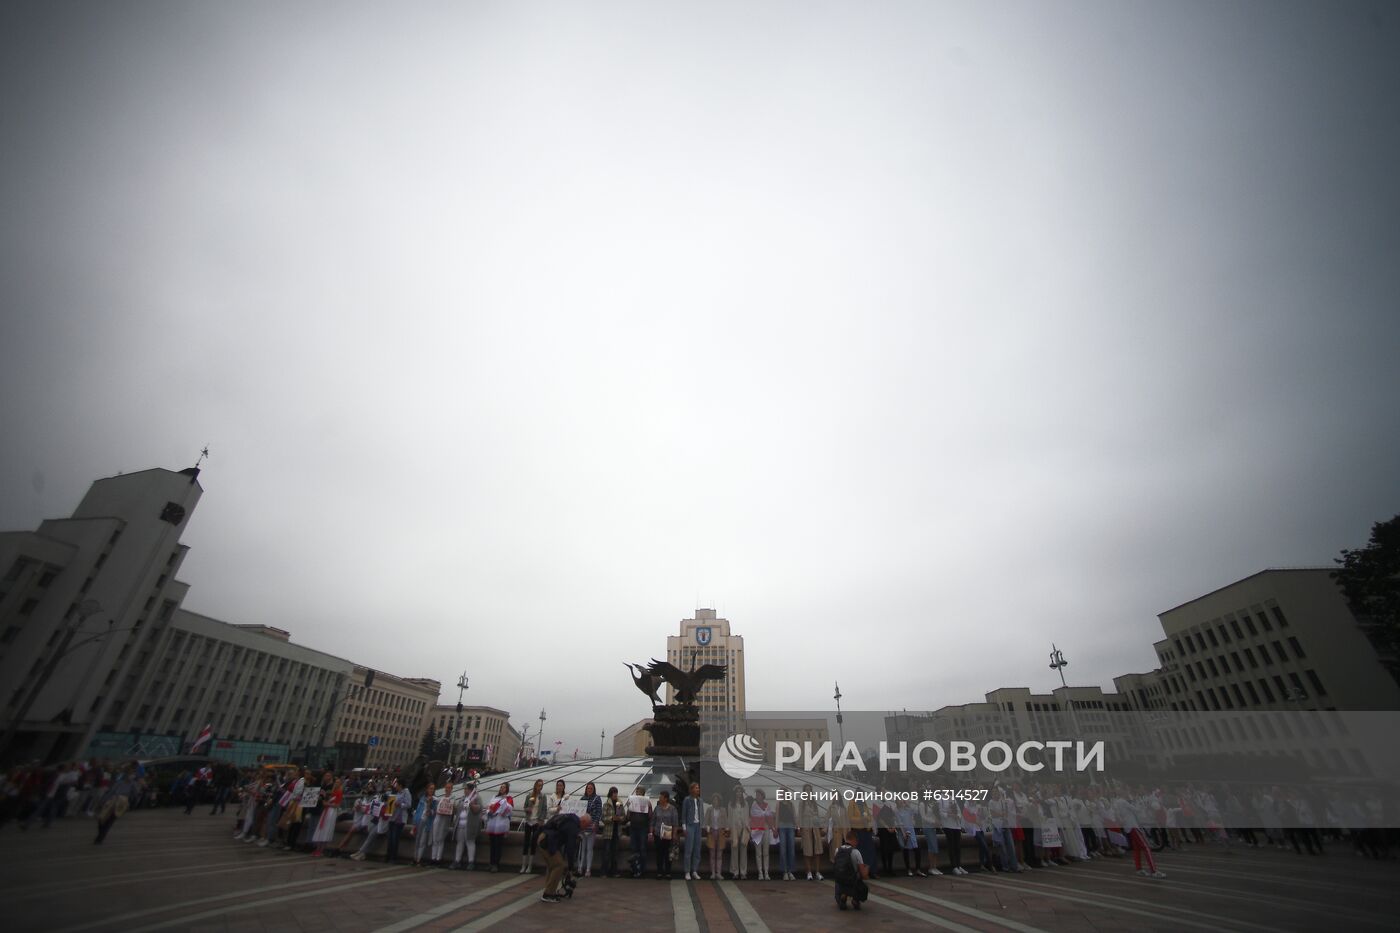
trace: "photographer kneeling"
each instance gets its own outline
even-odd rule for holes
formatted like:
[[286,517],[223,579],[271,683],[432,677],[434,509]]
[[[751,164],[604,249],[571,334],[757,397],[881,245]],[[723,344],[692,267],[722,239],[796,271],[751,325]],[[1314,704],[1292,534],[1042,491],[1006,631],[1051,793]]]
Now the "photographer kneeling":
[[[549,819],[541,828],[538,840],[539,847],[543,852],[546,869],[545,888],[540,900],[551,903],[558,902],[571,895],[575,883],[570,871],[580,832],[592,827],[592,819],[587,815],[580,816],[572,813],[562,813]],[[566,893],[559,891],[562,882]]]

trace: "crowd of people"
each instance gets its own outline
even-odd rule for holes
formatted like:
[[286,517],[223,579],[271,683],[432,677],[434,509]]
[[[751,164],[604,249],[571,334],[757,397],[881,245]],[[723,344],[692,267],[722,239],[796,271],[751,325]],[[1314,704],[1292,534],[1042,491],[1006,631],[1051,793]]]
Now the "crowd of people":
[[671,791],[567,786],[563,781],[516,791],[506,782],[491,789],[452,773],[416,794],[393,778],[376,778],[355,787],[328,773],[318,779],[305,772],[267,776],[260,786],[248,781],[241,788],[237,840],[362,860],[381,853],[386,862],[501,872],[508,834],[520,831],[519,872],[546,872],[545,900],[559,899],[575,878],[601,877],[817,881],[832,873],[840,904],[859,905],[866,880],[872,877],[966,875],[971,867],[993,873],[1053,869],[1101,858],[1129,858],[1139,876],[1164,879],[1156,854],[1185,846],[1272,846],[1320,856],[1325,836],[1350,842],[1359,856],[1390,858],[1393,839],[1380,829],[1349,828],[1375,822],[1375,814],[1327,811],[1320,822],[1304,795],[1281,788],[1256,787],[1249,793],[1116,787],[997,786],[982,800],[924,799],[922,794],[887,795],[888,800],[824,800],[808,785],[796,800],[771,801],[763,790],[735,786],[730,794],[704,794],[697,783],[673,800]]
[[97,823],[95,843],[101,844],[118,818],[133,808],[154,806],[158,795],[150,779],[136,761],[121,767],[98,761],[71,761],[52,766],[36,764],[14,768],[0,776],[0,829],[14,821],[23,832],[36,822],[45,830],[56,819],[78,816],[96,819]]
[[1359,856],[1392,858],[1393,832],[1369,827],[1388,825],[1377,797],[1315,799],[1297,789],[1258,786],[1247,789],[997,785],[984,796],[939,792],[875,793],[870,801],[816,793],[811,786],[773,802],[761,788],[704,795],[699,784],[649,794],[644,787],[599,789],[592,783],[571,789],[561,779],[550,789],[541,781],[518,793],[507,783],[482,788],[470,773],[446,771],[416,792],[389,774],[318,772],[292,766],[238,770],[211,766],[180,774],[163,789],[136,763],[115,769],[97,762],[71,762],[52,768],[15,769],[4,777],[0,826],[13,820],[23,829],[74,814],[97,818],[99,844],[126,810],[162,801],[234,816],[233,839],[265,848],[355,859],[501,872],[508,835],[520,832],[519,871],[546,873],[545,900],[555,901],[570,893],[577,878],[603,877],[816,881],[832,874],[840,907],[861,905],[869,877],[964,875],[970,870],[1013,873],[1131,855],[1137,874],[1164,879],[1155,854],[1184,846],[1275,847],[1319,857],[1326,841],[1349,842]]

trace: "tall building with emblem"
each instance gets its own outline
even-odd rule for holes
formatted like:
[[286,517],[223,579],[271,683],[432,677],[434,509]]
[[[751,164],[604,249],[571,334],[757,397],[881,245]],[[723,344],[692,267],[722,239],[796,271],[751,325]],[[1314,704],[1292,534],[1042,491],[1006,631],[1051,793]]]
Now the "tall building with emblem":
[[[723,679],[706,682],[697,697],[703,732],[701,742],[702,753],[708,757],[717,756],[720,743],[740,726],[746,709],[743,636],[732,634],[729,621],[717,617],[714,609],[696,609],[695,617],[680,621],[680,635],[667,637],[667,661],[685,671],[709,663],[726,665],[726,674]],[[667,684],[665,702],[674,702],[674,688]]]

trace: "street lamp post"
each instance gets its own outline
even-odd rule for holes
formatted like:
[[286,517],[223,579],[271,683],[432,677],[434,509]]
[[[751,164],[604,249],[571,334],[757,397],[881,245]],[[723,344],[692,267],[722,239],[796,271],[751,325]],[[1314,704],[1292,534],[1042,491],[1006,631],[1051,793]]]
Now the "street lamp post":
[[455,757],[456,745],[461,736],[462,726],[463,703],[462,702],[463,694],[468,688],[468,677],[465,670],[457,683],[459,690],[459,697],[456,707],[455,729],[450,730],[449,740],[448,767],[452,768]]
[[[330,729],[336,708],[345,700],[349,698],[353,686],[347,677],[344,693],[337,689],[327,709],[316,751],[317,757],[323,766],[325,764],[326,750],[326,743],[330,735]],[[306,752],[306,765],[311,766],[311,755],[309,746]],[[338,770],[341,764],[337,745],[336,766]]]
[[1050,662],[1049,667],[1059,673],[1062,681],[1062,686],[1068,687],[1063,670],[1068,664],[1064,657],[1062,652],[1052,642],[1052,651],[1050,655]]
[[842,695],[839,689],[839,682],[836,682],[834,698],[837,712],[836,719],[840,739],[840,743],[843,750],[845,745],[844,737],[843,718],[840,705]]
[[537,758],[542,758],[543,752],[543,735],[544,723],[547,717],[543,707],[539,715],[540,727],[539,733],[537,739],[537,743],[539,747],[537,750]]
[[600,751],[599,758],[604,757],[604,742],[606,734],[605,730],[600,730]]
[[[1062,651],[1052,642],[1049,667],[1058,673],[1062,682],[1062,687],[1067,688],[1067,682],[1063,669],[1068,666],[1068,662],[1065,658]],[[1081,739],[1085,737],[1081,730],[1079,725],[1073,697],[1066,695],[1065,700],[1071,729],[1076,739]],[[1089,772],[1089,779],[1091,784],[1095,783],[1093,773]]]

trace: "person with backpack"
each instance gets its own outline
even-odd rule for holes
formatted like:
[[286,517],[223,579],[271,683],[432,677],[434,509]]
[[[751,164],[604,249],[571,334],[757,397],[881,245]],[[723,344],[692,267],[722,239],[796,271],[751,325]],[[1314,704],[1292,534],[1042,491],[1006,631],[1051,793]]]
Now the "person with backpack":
[[[592,819],[586,814],[581,817],[573,813],[562,812],[546,820],[540,827],[537,836],[537,848],[542,854],[546,872],[544,890],[541,895],[541,901],[548,903],[556,903],[571,895],[574,883],[569,870],[575,856],[578,838],[581,832],[592,828]],[[564,893],[560,892],[561,883],[564,887]]]
[[833,857],[833,877],[835,885],[835,901],[840,910],[846,910],[848,900],[857,912],[861,909],[861,904],[869,897],[869,889],[866,880],[869,876],[869,869],[856,845],[857,837],[855,830],[848,830],[842,844],[836,851]]

